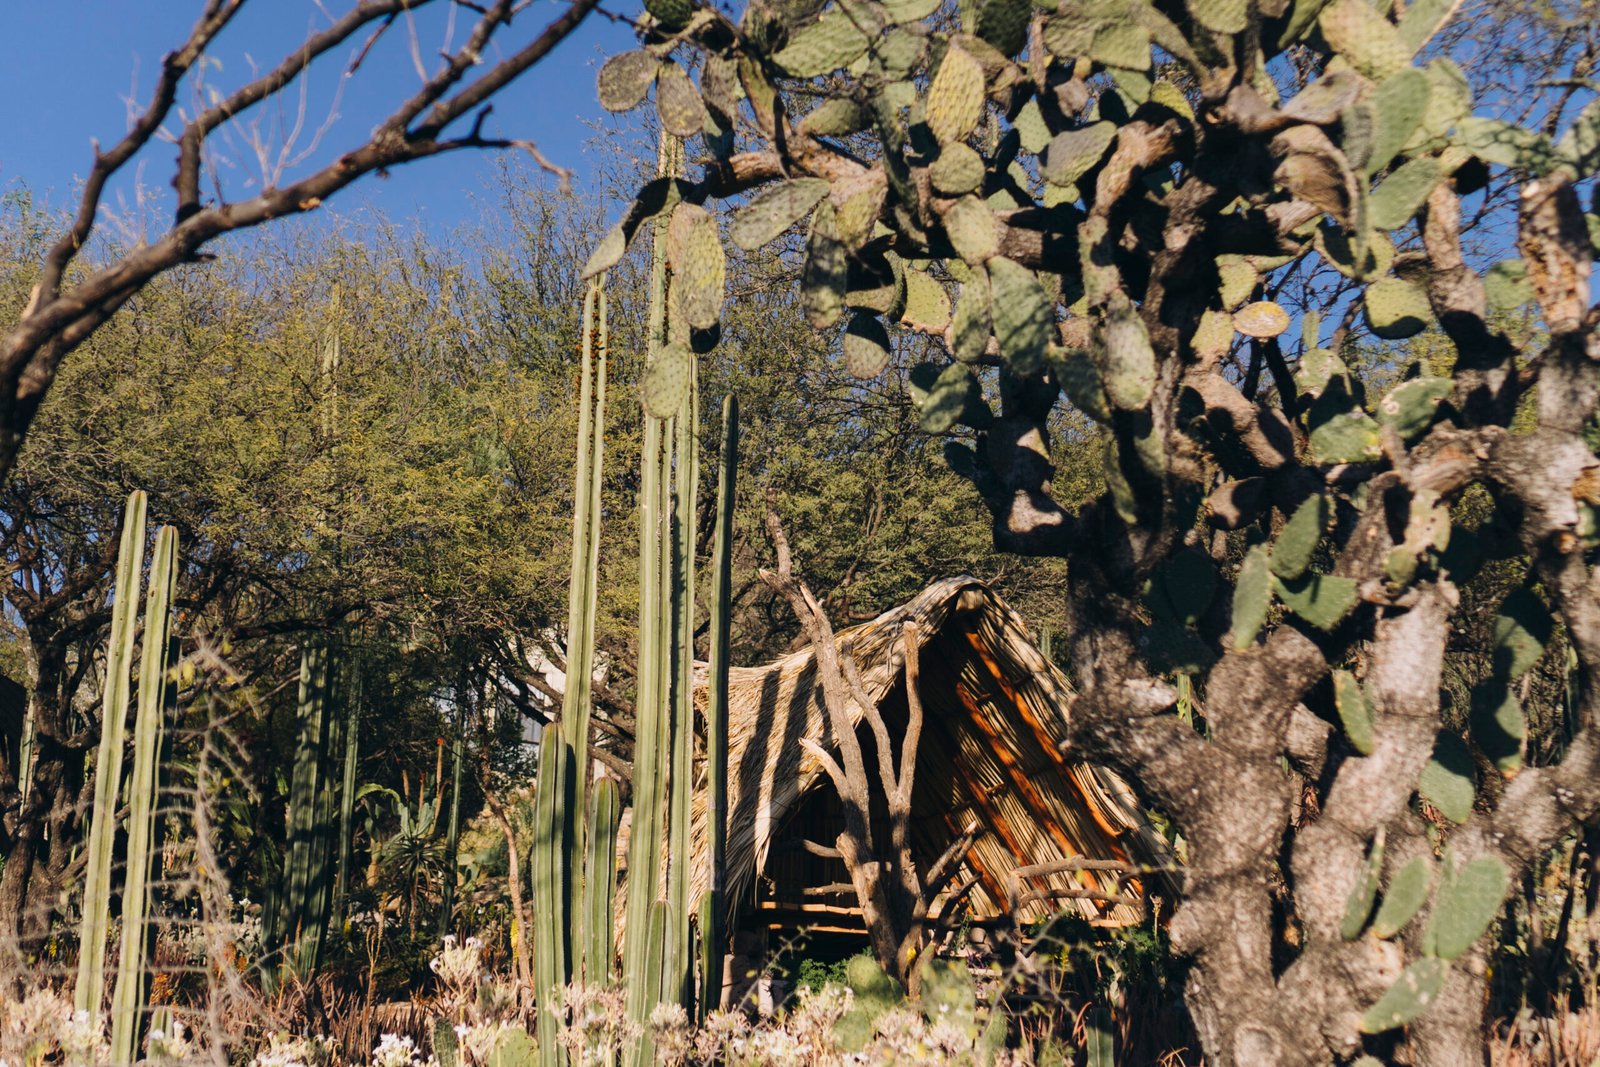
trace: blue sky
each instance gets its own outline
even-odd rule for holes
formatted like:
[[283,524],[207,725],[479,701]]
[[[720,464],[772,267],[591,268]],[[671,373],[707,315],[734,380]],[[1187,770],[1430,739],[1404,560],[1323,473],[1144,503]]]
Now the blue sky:
[[[201,8],[201,0],[11,0],[0,40],[0,82],[9,105],[0,111],[0,192],[24,186],[49,207],[67,207],[91,162],[91,137],[110,145],[127,129],[127,98],[147,100],[163,54],[184,38]],[[595,101],[594,74],[602,57],[633,46],[628,27],[592,15],[576,33],[500,97],[485,132],[533,140],[552,161],[577,171],[580,183],[589,171],[583,145],[597,136],[596,120],[606,129],[624,129],[628,119],[606,118]],[[396,221],[418,220],[433,231],[480,220],[493,201],[485,196],[495,165],[491,153],[465,152],[399,167],[388,179],[365,178],[330,202],[332,212],[349,218],[375,208]],[[336,118],[310,156],[283,177],[288,180],[358,144],[394,104],[414,92],[420,81],[412,59],[411,35],[398,23],[372,52],[337,100]],[[250,78],[252,61],[263,70],[273,65],[310,30],[328,23],[318,0],[252,0],[211,50],[220,65],[205,74],[224,94]],[[154,200],[145,211],[154,227],[170,220],[174,145],[156,142],[127,167],[104,201],[123,220],[139,217],[139,189]],[[340,49],[311,69],[299,147],[309,149],[313,135],[328,117],[354,46]],[[230,199],[252,195],[261,169],[244,137],[236,135],[233,145],[217,144],[227,166],[222,175]],[[442,9],[417,20],[415,37],[424,63],[433,69],[447,30]],[[530,39],[560,8],[555,0],[539,0],[516,23],[504,46],[511,50]],[[282,110],[266,114],[265,140],[277,147],[296,119],[298,88]],[[458,43],[470,27],[471,12],[462,8],[453,32]],[[350,0],[325,0],[327,9],[342,13]]]

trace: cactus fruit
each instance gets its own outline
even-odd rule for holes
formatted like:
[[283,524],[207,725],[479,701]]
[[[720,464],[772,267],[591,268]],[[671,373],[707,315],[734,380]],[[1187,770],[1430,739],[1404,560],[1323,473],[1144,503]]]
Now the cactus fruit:
[[786,46],[771,57],[786,73],[798,78],[817,77],[847,66],[867,51],[870,42],[845,11],[836,9],[822,14],[818,20],[792,34]]
[[678,137],[689,137],[700,133],[704,129],[708,116],[700,94],[683,68],[675,63],[667,62],[659,69],[656,82],[656,103],[663,129]]
[[1433,863],[1427,856],[1417,856],[1402,866],[1392,877],[1372,924],[1372,931],[1376,937],[1387,939],[1394,936],[1416,915],[1426,901],[1433,879]]
[[1270,301],[1259,301],[1245,305],[1233,314],[1233,324],[1237,331],[1251,337],[1264,339],[1278,336],[1288,329],[1291,321],[1286,311],[1277,304]]
[[931,133],[941,145],[962,140],[974,131],[982,114],[985,95],[985,76],[981,62],[960,45],[952,43],[947,49],[945,56],[928,89],[925,107],[926,122]]
[[1359,599],[1358,586],[1354,579],[1310,574],[1294,580],[1274,580],[1274,590],[1285,605],[1298,616],[1319,629],[1330,631],[1353,611]]
[[962,261],[972,267],[981,266],[998,253],[998,241],[993,213],[979,197],[969,195],[958,198],[945,211],[942,217],[943,226],[951,244]]
[[858,311],[853,313],[847,325],[842,344],[846,368],[852,376],[864,380],[876,378],[887,367],[890,357],[888,333],[882,322],[870,312]]
[[829,193],[829,183],[823,179],[801,178],[784,182],[765,190],[735,215],[730,227],[729,235],[734,244],[745,251],[753,251],[776,239],[807,214]]
[[1347,941],[1356,939],[1365,927],[1376,898],[1382,867],[1385,843],[1385,831],[1380,827],[1373,841],[1348,899],[1340,930],[1341,937]]
[[1108,121],[1099,121],[1080,129],[1065,131],[1054,136],[1045,151],[1043,173],[1047,181],[1059,186],[1071,186],[1101,161],[1117,134],[1117,125]]
[[1375,732],[1374,711],[1364,686],[1348,671],[1338,670],[1333,675],[1336,708],[1346,735],[1355,749],[1363,755],[1371,755],[1375,745]]
[[1272,550],[1272,572],[1281,579],[1295,579],[1305,573],[1330,517],[1330,508],[1327,498],[1320,493],[1309,497],[1298,506],[1280,531]]
[[1509,884],[1509,873],[1503,861],[1493,856],[1481,856],[1465,864],[1454,874],[1448,872],[1440,887],[1424,938],[1439,959],[1452,960],[1465,953],[1487,930],[1499,912]]
[[1053,303],[1033,271],[1011,260],[996,255],[988,264],[993,324],[1001,354],[1011,372],[1020,377],[1029,377],[1042,369],[1053,337]]
[[1379,1033],[1408,1024],[1419,1016],[1430,1006],[1441,991],[1449,966],[1446,961],[1435,958],[1425,958],[1412,963],[1376,1003],[1363,1014],[1360,1025],[1361,1031],[1368,1034]]
[[613,112],[625,112],[641,104],[655,83],[662,61],[649,51],[640,49],[613,56],[602,65],[597,79],[599,101],[604,108]]
[[1421,207],[1434,188],[1445,176],[1437,160],[1424,157],[1409,160],[1387,177],[1369,197],[1367,217],[1371,225],[1381,230],[1394,230],[1406,225]]
[[945,195],[956,196],[978,190],[984,179],[986,169],[984,160],[976,151],[963,143],[958,142],[946,145],[929,169],[929,177],[935,189]]
[[1440,730],[1437,735],[1433,754],[1420,775],[1418,789],[1421,796],[1455,823],[1464,823],[1470,815],[1476,795],[1476,777],[1474,761],[1470,752],[1459,736],[1447,730]]

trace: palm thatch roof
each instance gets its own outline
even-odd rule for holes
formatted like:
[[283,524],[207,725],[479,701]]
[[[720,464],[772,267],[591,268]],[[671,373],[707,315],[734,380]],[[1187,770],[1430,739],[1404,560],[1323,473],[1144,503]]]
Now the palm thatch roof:
[[[1065,676],[1041,653],[1020,617],[980,580],[964,576],[940,581],[900,607],[837,635],[839,646],[855,656],[867,694],[891,717],[905,706],[901,630],[908,621],[919,624],[924,721],[912,807],[918,866],[926,868],[974,821],[980,830],[956,884],[975,878],[970,904],[977,918],[1003,911],[1016,869],[1078,858],[1165,867],[1172,862],[1166,843],[1148,824],[1126,782],[1104,769],[1077,761],[1061,751],[1071,686]],[[758,874],[767,869],[775,839],[814,791],[833,788],[820,764],[799,742],[804,737],[833,748],[812,652],[808,647],[762,667],[731,670],[727,899],[744,900]],[[1144,885],[1123,872],[1081,870],[1024,877],[1019,886],[1024,895],[1062,891],[1066,894],[1027,903],[1020,918],[1034,920],[1071,905],[1098,923],[1123,924],[1140,917]],[[704,789],[694,790],[692,884],[695,895],[709,884]],[[1071,898],[1072,891],[1086,889],[1110,899]],[[704,674],[697,679],[697,703],[705,700]]]

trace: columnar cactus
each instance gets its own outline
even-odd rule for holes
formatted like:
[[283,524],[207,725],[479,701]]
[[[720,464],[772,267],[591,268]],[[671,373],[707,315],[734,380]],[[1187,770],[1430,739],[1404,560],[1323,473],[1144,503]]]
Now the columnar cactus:
[[143,491],[134,491],[127,500],[119,550],[102,706],[101,739],[95,764],[95,799],[88,843],[78,976],[75,991],[75,1008],[97,1014],[104,998],[104,950],[111,909],[112,858],[125,739],[137,610],[142,582],[141,571],[148,499]]
[[122,896],[122,937],[112,1008],[112,1062],[135,1063],[146,987],[146,957],[153,938],[147,924],[159,787],[158,761],[164,730],[169,647],[177,571],[177,530],[166,525],[158,531],[151,566],[139,676],[138,703],[134,731],[134,762],[129,782],[126,866]]
[[727,818],[728,725],[727,715],[730,642],[732,529],[738,458],[738,397],[729,394],[724,400],[716,524],[713,546],[710,641],[711,653],[706,719],[707,804],[709,882],[700,911],[701,966],[699,1008],[702,1015],[719,1006],[727,935],[725,894]]

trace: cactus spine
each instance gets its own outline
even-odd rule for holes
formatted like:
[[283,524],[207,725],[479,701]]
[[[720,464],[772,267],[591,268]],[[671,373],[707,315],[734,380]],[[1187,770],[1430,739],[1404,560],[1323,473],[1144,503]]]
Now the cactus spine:
[[129,495],[122,526],[104,685],[101,740],[97,754],[94,811],[87,850],[83,919],[80,934],[80,953],[74,1006],[93,1015],[99,1013],[104,991],[104,950],[110,913],[112,860],[118,792],[121,778],[130,685],[129,670],[133,655],[135,617],[141,586],[141,571],[147,507],[146,493],[138,490]]
[[708,855],[709,869],[708,888],[700,908],[701,970],[699,1009],[702,1018],[720,1003],[726,935],[725,910],[726,839],[728,734],[727,711],[730,656],[731,556],[738,456],[738,397],[731,395],[724,398],[716,525],[714,537],[710,632],[711,656],[706,718]]
[[112,1008],[112,1062],[133,1064],[137,1057],[140,1012],[145,996],[145,960],[150,941],[146,926],[158,787],[158,755],[163,734],[171,616],[177,573],[177,533],[175,527],[163,526],[157,535],[151,567],[140,668],[133,765],[130,782],[127,857],[122,898],[122,937]]

